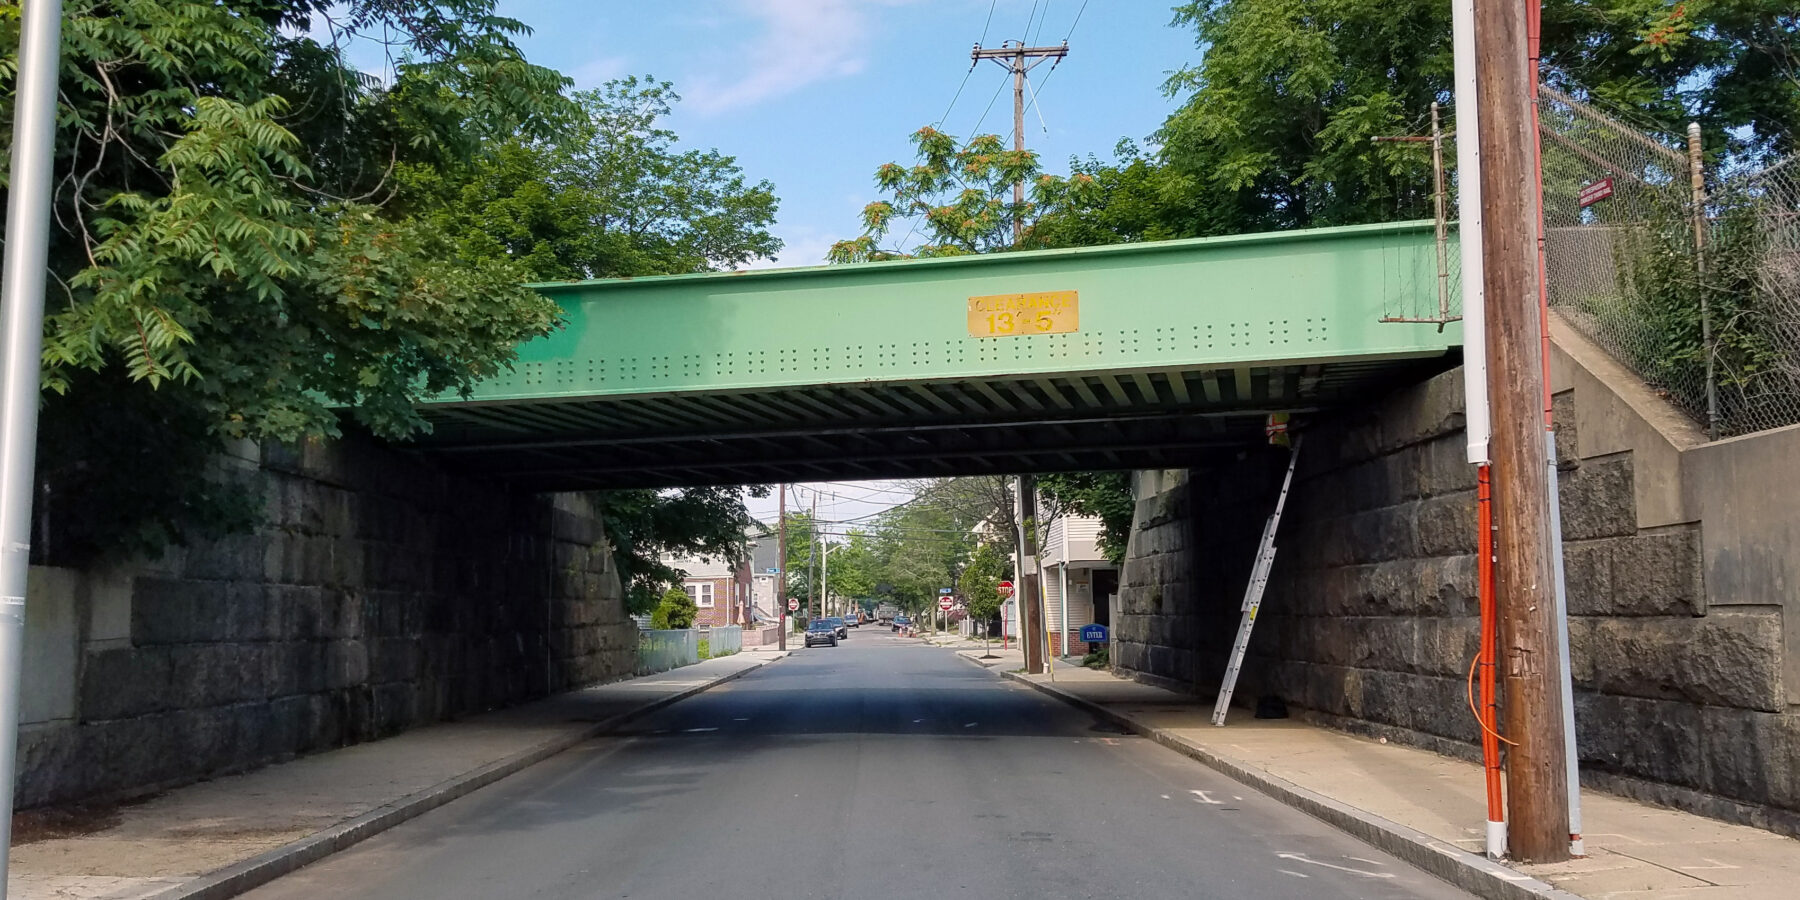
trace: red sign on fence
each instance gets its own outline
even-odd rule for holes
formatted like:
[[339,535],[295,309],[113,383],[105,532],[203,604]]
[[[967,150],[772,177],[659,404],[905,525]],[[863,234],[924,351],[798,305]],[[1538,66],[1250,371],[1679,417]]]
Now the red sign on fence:
[[1614,190],[1614,181],[1610,178],[1605,178],[1583,188],[1579,195],[1579,206],[1585,208],[1599,201],[1612,197]]

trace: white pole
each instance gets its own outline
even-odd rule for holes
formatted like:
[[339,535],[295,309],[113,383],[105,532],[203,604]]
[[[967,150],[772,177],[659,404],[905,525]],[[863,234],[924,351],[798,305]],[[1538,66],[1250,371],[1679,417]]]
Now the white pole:
[[1067,599],[1068,589],[1067,569],[1069,558],[1069,543],[1068,536],[1069,520],[1065,514],[1061,519],[1062,536],[1061,545],[1061,557],[1059,565],[1059,602],[1060,606],[1059,629],[1061,656],[1068,657],[1069,636],[1068,605]]
[[[1491,463],[1490,449],[1491,424],[1488,391],[1480,169],[1480,125],[1477,106],[1474,0],[1452,0],[1453,60],[1459,227],[1464,364],[1467,461],[1480,467]],[[1486,824],[1486,853],[1491,858],[1500,858],[1506,853],[1507,823],[1493,810]]]
[[[44,304],[54,152],[56,103],[60,48],[61,0],[33,0],[23,3],[3,271],[0,275],[0,811],[0,850],[9,850],[17,757],[17,736],[34,475]],[[0,857],[0,900],[6,896],[7,861]]]
[[1476,68],[1473,0],[1455,0],[1452,4],[1456,149],[1460,253],[1466,420],[1468,461],[1478,466],[1490,462],[1489,445],[1491,430],[1489,408],[1484,312],[1485,306],[1479,140],[1480,129],[1476,103]]

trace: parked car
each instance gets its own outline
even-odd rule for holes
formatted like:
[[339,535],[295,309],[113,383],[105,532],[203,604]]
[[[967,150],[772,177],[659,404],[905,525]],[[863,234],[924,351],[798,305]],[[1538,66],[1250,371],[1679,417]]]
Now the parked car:
[[827,645],[837,647],[838,637],[836,630],[826,619],[814,619],[808,623],[807,631],[805,637],[805,647],[810,648],[817,644]]
[[893,630],[898,632],[910,627],[912,623],[910,617],[903,615],[896,615],[893,620]]
[[859,627],[860,623],[860,617],[855,614],[849,614],[843,617],[847,627]]
[[832,616],[825,619],[833,628],[838,638],[847,638],[847,626],[844,619],[841,617]]

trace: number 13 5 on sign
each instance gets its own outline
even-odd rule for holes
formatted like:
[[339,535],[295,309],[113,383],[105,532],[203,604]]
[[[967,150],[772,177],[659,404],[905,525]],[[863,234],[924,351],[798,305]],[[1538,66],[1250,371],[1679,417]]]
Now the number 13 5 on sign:
[[968,302],[967,323],[970,336],[980,338],[1076,332],[1079,324],[1078,295],[1076,291],[1053,291],[969,297]]

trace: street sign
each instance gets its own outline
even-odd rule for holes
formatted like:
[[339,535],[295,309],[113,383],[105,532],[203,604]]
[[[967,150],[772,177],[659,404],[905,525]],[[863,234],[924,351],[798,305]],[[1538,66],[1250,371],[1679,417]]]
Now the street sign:
[[1087,643],[1105,643],[1108,639],[1108,630],[1106,626],[1098,624],[1083,625],[1080,631],[1080,641]]
[[799,607],[799,600],[791,598],[788,602],[788,609],[790,612],[797,611]]
[[1605,178],[1584,187],[1578,195],[1579,207],[1585,208],[1597,202],[1611,197],[1614,192],[1614,181],[1610,178]]
[[946,612],[950,611],[954,606],[954,599],[948,595],[940,598],[938,605],[940,609]]
[[777,567],[768,567],[766,570],[766,574],[780,574],[781,570]]
[[1008,581],[1001,581],[998,585],[998,593],[1001,598],[1009,598],[1013,596],[1014,590],[1014,586],[1012,582]]
[[939,592],[940,595],[951,595],[955,592],[953,588],[941,588]]

